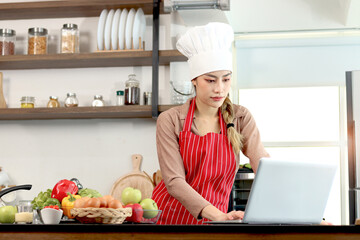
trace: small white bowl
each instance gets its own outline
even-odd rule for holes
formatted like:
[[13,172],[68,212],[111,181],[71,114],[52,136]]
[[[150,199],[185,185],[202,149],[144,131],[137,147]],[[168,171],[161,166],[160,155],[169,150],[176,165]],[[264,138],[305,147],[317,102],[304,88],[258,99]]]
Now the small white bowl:
[[59,224],[63,214],[63,212],[60,208],[60,210],[58,210],[50,208],[45,208],[41,210],[41,216],[44,223],[45,224]]

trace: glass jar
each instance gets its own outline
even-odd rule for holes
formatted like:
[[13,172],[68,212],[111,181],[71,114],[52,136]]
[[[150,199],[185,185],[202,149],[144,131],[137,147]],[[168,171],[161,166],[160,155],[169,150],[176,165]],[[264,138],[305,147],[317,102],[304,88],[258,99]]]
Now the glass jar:
[[0,29],[0,55],[14,55],[15,53],[15,48],[16,34],[15,30],[9,29]]
[[56,108],[60,107],[60,103],[58,101],[58,97],[54,96],[50,96],[50,99],[47,105],[48,108]]
[[151,105],[152,103],[152,93],[150,92],[144,92],[144,105]]
[[125,105],[139,105],[140,101],[140,94],[139,81],[135,79],[136,75],[135,74],[131,74],[128,76],[129,78],[125,83]]
[[124,105],[124,91],[120,91],[122,90],[118,91],[117,92],[116,101],[116,105],[119,106]]
[[21,224],[22,223],[24,224],[33,222],[33,206],[30,200],[20,200],[17,207],[17,213],[15,213],[15,223]]
[[21,108],[34,108],[35,104],[35,97],[27,96],[23,96],[21,99]]
[[92,103],[92,106],[95,107],[101,107],[105,106],[105,103],[104,103],[102,95],[96,95],[95,94],[94,99]]
[[75,93],[67,93],[67,96],[64,103],[65,107],[78,107],[78,105],[79,103]]
[[72,24],[71,23],[67,24],[64,24],[62,29],[61,30],[61,53],[79,53],[79,32],[78,27],[76,24]]
[[48,37],[48,33],[47,29],[43,28],[35,27],[37,28],[29,28],[28,31],[28,54],[47,54]]

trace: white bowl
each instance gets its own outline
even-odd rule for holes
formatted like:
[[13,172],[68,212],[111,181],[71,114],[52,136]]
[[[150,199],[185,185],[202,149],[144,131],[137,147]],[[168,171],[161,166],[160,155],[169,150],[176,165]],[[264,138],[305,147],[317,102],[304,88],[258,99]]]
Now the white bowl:
[[63,214],[63,212],[62,210],[58,210],[50,208],[45,208],[40,211],[41,212],[41,216],[44,223],[45,224],[59,224]]

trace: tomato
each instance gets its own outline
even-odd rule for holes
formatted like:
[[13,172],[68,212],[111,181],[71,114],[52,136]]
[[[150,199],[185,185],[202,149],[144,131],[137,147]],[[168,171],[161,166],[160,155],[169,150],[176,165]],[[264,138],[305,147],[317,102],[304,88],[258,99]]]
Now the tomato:
[[51,205],[43,207],[46,208],[50,208],[58,210],[60,210],[59,206],[55,205]]

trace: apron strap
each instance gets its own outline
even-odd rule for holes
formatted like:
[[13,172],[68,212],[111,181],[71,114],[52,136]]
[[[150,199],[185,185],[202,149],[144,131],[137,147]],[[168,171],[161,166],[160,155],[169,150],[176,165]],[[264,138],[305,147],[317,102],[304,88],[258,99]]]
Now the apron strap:
[[191,101],[189,109],[189,112],[187,114],[183,127],[183,131],[189,132],[190,130],[191,132],[191,127],[193,120],[195,108],[196,104],[195,103],[196,97],[194,97]]

